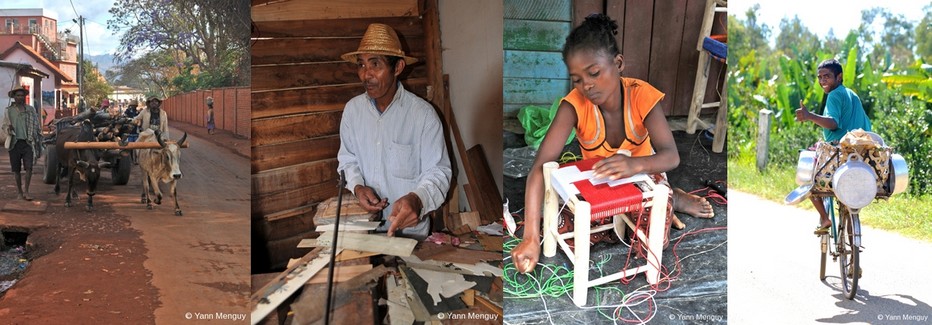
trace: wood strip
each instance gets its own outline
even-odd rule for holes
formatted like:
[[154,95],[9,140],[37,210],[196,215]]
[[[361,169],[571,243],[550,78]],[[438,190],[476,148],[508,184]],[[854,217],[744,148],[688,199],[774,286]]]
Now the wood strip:
[[252,7],[251,12],[252,20],[257,22],[276,21],[331,19],[361,18],[370,17],[392,17],[403,16],[414,17],[419,15],[417,8],[418,0],[349,0],[347,1],[285,1],[256,6]]
[[568,73],[560,52],[531,51],[505,50],[504,55],[503,78],[539,78],[542,76],[555,79],[563,79],[568,78]]
[[[339,110],[343,109],[348,101],[354,97],[363,94],[364,90],[360,81],[352,84],[334,85],[267,91],[258,91],[252,94],[252,105],[251,116],[253,120],[281,117],[286,115]],[[426,99],[428,81],[424,78],[415,78],[402,81],[402,85],[409,91]],[[253,146],[258,145],[253,142]]]
[[[257,65],[317,62],[344,62],[341,58],[342,54],[355,51],[359,45],[363,34],[357,34],[343,37],[323,38],[278,38],[253,40],[251,50],[251,65]],[[399,39],[406,54],[420,59],[424,59],[424,38],[417,36],[399,35]]]
[[[341,61],[326,62],[303,64],[291,64],[256,66],[252,66],[252,90],[269,90],[340,84],[360,83],[356,65]],[[413,65],[405,70],[400,78],[422,78],[427,76],[427,67],[423,65]]]
[[[339,176],[336,171],[338,163],[336,159],[327,159],[265,171],[260,172],[252,175],[252,189],[253,193],[260,193],[266,195],[292,190],[312,185],[324,183]],[[333,189],[337,192],[337,187]]]
[[[341,217],[339,231],[368,231],[375,230],[379,226],[380,222],[378,221],[350,221],[344,222]],[[328,224],[324,225],[317,225],[314,231],[322,232],[329,231],[333,231],[335,227],[333,224]]]
[[445,100],[445,93],[441,90],[443,86],[443,71],[440,28],[439,17],[439,10],[437,0],[425,0],[423,9],[424,15],[423,24],[423,28],[425,32],[425,39],[424,50],[426,54],[427,77],[430,87],[425,98],[435,106],[441,108],[441,115],[448,113],[443,111]]
[[252,132],[253,138],[252,145],[255,147],[266,145],[285,143],[311,138],[338,134],[342,111],[330,111],[328,112],[318,112],[264,119],[258,119],[253,121],[252,126]]
[[[274,220],[270,221],[266,219],[262,219],[258,220],[253,223],[253,234],[258,236],[267,242],[285,239],[295,236],[307,235],[314,227],[314,222],[311,213],[297,213],[300,211],[294,211],[294,214],[287,217],[278,218]],[[304,207],[293,210],[303,210]]]
[[548,20],[570,21],[572,9],[570,0],[510,0],[504,2],[504,19]]
[[649,78],[651,38],[645,36],[650,35],[653,24],[654,11],[653,9],[654,5],[653,1],[635,0],[626,0],[624,24],[618,24],[623,27],[623,31],[618,32],[624,34],[623,39],[624,46],[622,52],[625,59],[625,69],[622,76],[641,79],[650,82]]
[[393,17],[333,19],[281,21],[266,21],[254,22],[253,38],[336,37],[356,36],[361,37],[365,32],[369,24],[377,22],[391,26],[397,33],[408,37],[423,36],[424,32],[419,17]]
[[690,0],[687,4],[683,33],[678,56],[679,62],[678,73],[676,77],[676,92],[672,98],[665,101],[674,108],[673,109],[671,116],[684,116],[689,114],[689,109],[695,84],[695,80],[699,57],[699,53],[695,48],[695,41],[699,38],[700,30],[698,27],[702,22],[706,1],[702,0]]
[[[333,283],[339,283],[347,281],[374,268],[371,264],[366,264],[364,265],[338,266],[335,267]],[[323,270],[314,275],[306,284],[326,284],[329,274],[329,269],[327,270]]]
[[475,297],[475,300],[477,304],[482,306],[486,309],[495,313],[500,317],[503,315],[503,308],[493,303],[480,295]]
[[[598,13],[605,13],[606,1],[601,0],[575,0],[573,3],[573,14],[572,25],[573,27],[580,26],[587,16]],[[607,1],[610,3],[620,3],[623,7],[623,1]],[[618,19],[614,16],[609,16],[614,19]],[[619,26],[623,26],[621,23]]]
[[337,186],[338,180],[335,178],[325,183],[312,185],[306,187],[278,193],[272,195],[259,193],[253,193],[251,208],[253,215],[266,215],[316,203],[333,196],[337,193]]
[[309,214],[313,213],[315,210],[315,206],[311,205],[307,206],[304,206],[284,211],[263,216],[263,219],[268,222],[271,222],[283,219],[286,219],[295,216]]
[[[445,79],[444,86],[446,112],[449,114],[445,115],[447,124],[450,126],[450,131],[453,135],[454,141],[456,143],[457,151],[457,156],[462,165],[467,176],[468,179],[473,173],[472,169],[466,158],[466,149],[456,121],[449,94],[449,82]],[[464,189],[467,193],[467,197],[471,210],[478,211],[480,204],[477,200],[479,196],[470,196],[470,191],[464,183]]]
[[473,264],[489,261],[500,261],[503,257],[501,252],[493,252],[465,249],[454,247],[450,245],[440,245],[429,242],[424,242],[414,254],[423,261],[434,260],[454,263]]
[[504,78],[503,82],[504,104],[535,104],[539,106],[548,107],[557,99],[567,94],[570,88],[570,83],[568,79],[530,79]]
[[250,296],[251,318],[254,324],[261,320],[299,289],[308,280],[328,263],[330,258],[330,254],[322,254],[323,249],[314,249],[303,257],[300,262],[282,272],[281,274]]
[[339,149],[340,141],[339,135],[329,135],[320,137],[305,139],[292,142],[283,143],[261,146],[252,148],[251,161],[251,169],[253,174],[263,171],[298,164],[304,162],[336,158]]
[[[417,242],[416,240],[398,237],[388,237],[379,235],[361,234],[344,232],[340,232],[337,240],[339,248],[356,250],[398,256],[410,256]],[[332,247],[333,232],[324,232],[316,239],[306,239],[301,241],[297,247],[302,248],[318,246],[323,247]]]
[[517,20],[505,19],[503,26],[503,50],[510,50],[553,51],[561,51],[566,38],[569,34],[571,27],[569,21],[545,21]]
[[345,250],[337,256],[336,261],[340,262],[345,261],[368,257],[378,255],[380,255],[376,253],[351,250]]
[[668,96],[662,106],[666,116],[670,116],[674,108],[675,96],[677,92],[676,87],[676,79],[678,72],[678,61],[683,33],[683,28],[687,0],[673,0],[671,1],[658,1],[655,5],[655,11],[663,14],[664,18],[653,20],[653,32],[651,36],[649,83],[663,92]]
[[488,165],[488,161],[480,144],[467,150],[467,159],[472,168],[475,176],[469,182],[478,189],[476,193],[481,195],[480,200],[481,200],[480,207],[481,207],[480,216],[483,224],[488,224],[499,220],[501,216],[502,199]]

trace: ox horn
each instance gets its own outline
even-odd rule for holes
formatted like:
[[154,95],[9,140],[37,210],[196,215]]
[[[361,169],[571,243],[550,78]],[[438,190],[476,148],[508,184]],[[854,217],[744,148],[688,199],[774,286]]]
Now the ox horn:
[[185,132],[178,142],[177,141],[177,145],[179,146],[179,149],[182,145],[183,147],[184,142],[186,141],[187,133]]
[[161,132],[159,131],[155,131],[155,136],[157,141],[163,149],[164,148],[166,147],[166,144],[161,137]]

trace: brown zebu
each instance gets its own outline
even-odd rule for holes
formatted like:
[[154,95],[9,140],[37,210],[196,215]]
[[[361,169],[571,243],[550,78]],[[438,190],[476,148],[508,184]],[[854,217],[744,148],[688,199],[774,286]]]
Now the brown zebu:
[[175,215],[182,216],[182,211],[178,203],[176,184],[177,180],[182,179],[182,173],[179,166],[181,150],[180,149],[186,140],[187,134],[185,133],[177,143],[173,143],[165,142],[161,137],[161,133],[157,131],[147,130],[140,133],[137,142],[159,142],[161,149],[138,149],[138,162],[143,174],[143,187],[142,202],[146,204],[148,209],[153,209],[152,202],[154,201],[150,199],[150,187],[155,195],[155,203],[161,205],[162,194],[159,185],[159,181],[170,185],[170,189],[175,205]]
[[75,174],[78,174],[80,179],[85,181],[87,185],[87,203],[86,210],[90,212],[93,208],[93,200],[100,174],[100,169],[110,166],[109,162],[98,162],[99,157],[97,149],[65,149],[64,142],[97,142],[92,123],[88,120],[84,120],[79,127],[68,127],[58,131],[56,141],[56,153],[58,157],[58,167],[59,171],[54,190],[57,196],[60,192],[60,182],[62,175],[66,175],[65,168],[69,177],[69,186],[66,195],[65,207],[72,207],[72,197],[76,198],[77,194],[74,190]]

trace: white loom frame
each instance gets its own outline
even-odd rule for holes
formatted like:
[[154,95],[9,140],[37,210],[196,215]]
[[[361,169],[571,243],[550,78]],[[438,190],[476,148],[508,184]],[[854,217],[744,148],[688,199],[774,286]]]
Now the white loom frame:
[[[613,215],[613,224],[594,227],[591,228],[591,205],[587,202],[578,200],[575,196],[570,196],[567,206],[575,215],[573,233],[558,234],[559,198],[551,174],[560,166],[555,162],[550,161],[543,165],[545,191],[543,215],[543,254],[547,257],[554,257],[558,245],[572,262],[574,271],[573,302],[580,307],[586,305],[589,288],[641,273],[645,273],[648,283],[653,284],[659,283],[667,207],[670,188],[661,184],[650,184],[654,190],[651,200],[645,203],[642,208],[653,207],[648,224],[648,230],[653,236],[648,236],[642,231],[624,214]],[[640,241],[647,243],[646,264],[634,267],[594,279],[589,280],[590,244],[590,234],[614,229],[619,236],[623,237],[625,225],[633,229]],[[576,244],[575,254],[566,242],[567,238],[573,238]]]

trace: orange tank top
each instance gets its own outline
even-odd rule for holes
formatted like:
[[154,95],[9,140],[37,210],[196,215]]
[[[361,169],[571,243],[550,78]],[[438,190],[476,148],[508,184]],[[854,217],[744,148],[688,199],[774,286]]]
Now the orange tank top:
[[581,147],[581,151],[584,159],[599,157],[609,157],[620,149],[630,150],[632,157],[648,156],[654,154],[650,141],[649,134],[643,122],[648,114],[665,95],[648,83],[638,79],[630,78],[620,78],[624,94],[623,117],[624,132],[625,138],[619,148],[613,148],[605,141],[606,135],[605,124],[600,109],[585,97],[583,93],[575,89],[562,99],[574,107],[577,116],[576,135]]

